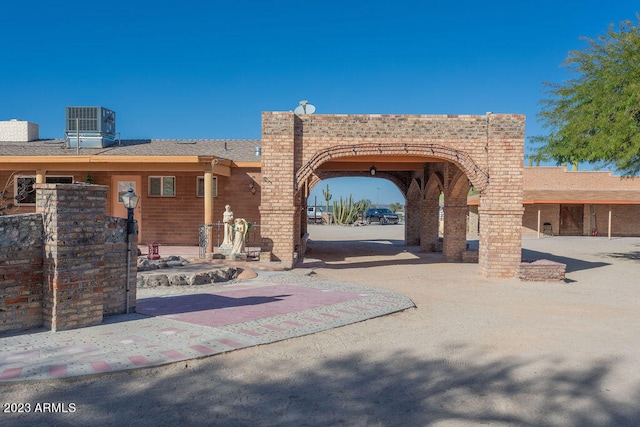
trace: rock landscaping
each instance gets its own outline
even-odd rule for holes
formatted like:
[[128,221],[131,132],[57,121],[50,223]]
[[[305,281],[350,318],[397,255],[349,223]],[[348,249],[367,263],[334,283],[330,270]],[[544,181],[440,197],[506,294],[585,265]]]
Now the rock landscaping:
[[178,256],[170,256],[161,258],[157,260],[149,260],[145,257],[139,257],[138,262],[137,287],[144,288],[148,288],[164,286],[191,286],[230,281],[236,279],[243,269],[238,267],[225,265],[213,265],[201,263],[192,263],[188,260]]

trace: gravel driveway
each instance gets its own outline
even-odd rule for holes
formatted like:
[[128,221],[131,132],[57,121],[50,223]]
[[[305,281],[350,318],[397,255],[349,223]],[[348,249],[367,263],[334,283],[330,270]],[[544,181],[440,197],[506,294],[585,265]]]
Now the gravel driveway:
[[479,277],[477,264],[443,264],[439,254],[420,254],[415,247],[402,247],[403,225],[374,225],[359,227],[310,225],[309,251],[304,266],[295,273],[315,274],[319,277],[390,289],[411,297],[417,308],[308,336],[158,368],[56,381],[0,384],[2,402],[35,404],[49,402],[72,405],[75,411],[0,415],[0,425],[138,425],[311,426],[322,425],[372,426],[547,425],[555,426],[640,425],[640,279],[640,238],[553,237],[523,240],[524,259],[553,259],[567,264],[566,283],[524,283],[516,279],[490,280]]

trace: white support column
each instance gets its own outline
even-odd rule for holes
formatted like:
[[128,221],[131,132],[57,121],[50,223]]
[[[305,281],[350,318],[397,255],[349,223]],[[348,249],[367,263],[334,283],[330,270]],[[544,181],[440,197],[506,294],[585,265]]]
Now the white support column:
[[212,171],[205,171],[204,176],[204,217],[205,231],[207,234],[207,248],[206,250],[207,254],[212,254],[214,250],[213,239],[213,175]]

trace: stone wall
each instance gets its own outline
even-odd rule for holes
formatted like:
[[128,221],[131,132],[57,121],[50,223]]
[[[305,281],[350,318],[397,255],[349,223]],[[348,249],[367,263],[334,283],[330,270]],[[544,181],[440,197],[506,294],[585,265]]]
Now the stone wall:
[[10,216],[0,216],[0,332],[15,330],[22,330],[41,326],[43,322],[42,311],[42,297],[43,229],[42,214],[23,214]]
[[127,278],[126,261],[127,263],[127,253],[130,257],[129,281],[130,285],[129,294],[129,302],[130,310],[135,309],[136,293],[137,255],[137,246],[133,238],[129,254],[126,240],[127,218],[105,217],[104,268],[105,272],[103,286],[103,315],[121,314],[126,312]]
[[[38,184],[37,203],[38,213],[0,217],[0,329],[0,333],[44,326],[54,331],[76,328],[101,323],[104,314],[124,313],[126,309],[126,219],[105,217],[104,210],[106,187],[102,186],[69,184]],[[132,291],[130,295],[130,307],[135,307],[135,292],[137,247],[133,244],[131,275]]]

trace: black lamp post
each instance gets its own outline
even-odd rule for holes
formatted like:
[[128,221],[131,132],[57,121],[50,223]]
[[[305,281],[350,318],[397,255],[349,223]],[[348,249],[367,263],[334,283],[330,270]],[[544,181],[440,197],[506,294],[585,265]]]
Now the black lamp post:
[[127,211],[127,236],[134,233],[134,209],[136,208],[139,201],[139,196],[136,195],[134,190],[131,186],[127,191],[122,197],[123,203]]
[[130,297],[130,281],[131,259],[131,246],[130,235],[134,233],[135,229],[134,228],[135,221],[134,220],[134,209],[136,208],[139,201],[139,196],[136,195],[134,190],[131,186],[122,197],[123,203],[127,211],[127,234],[126,238],[127,246],[127,260],[126,295],[126,307],[125,312],[129,315]]

